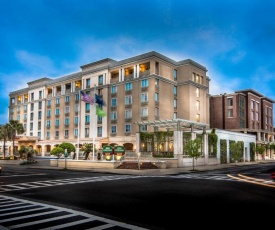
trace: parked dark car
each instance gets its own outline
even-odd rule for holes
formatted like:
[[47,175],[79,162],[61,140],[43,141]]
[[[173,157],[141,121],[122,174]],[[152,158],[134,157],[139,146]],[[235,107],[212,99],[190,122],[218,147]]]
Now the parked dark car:
[[271,177],[274,181],[275,179],[275,172],[272,172],[271,175]]

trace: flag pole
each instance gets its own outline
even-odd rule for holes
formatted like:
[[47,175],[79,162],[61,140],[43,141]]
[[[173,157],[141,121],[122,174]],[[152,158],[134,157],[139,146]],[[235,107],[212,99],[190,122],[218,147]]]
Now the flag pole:
[[94,116],[93,131],[92,133],[93,137],[93,160],[94,162],[95,148],[95,141],[96,125],[97,121],[96,120],[97,116],[96,115],[96,92],[95,94],[96,89],[96,85],[94,85],[94,101],[95,99],[94,104]]
[[79,158],[79,150],[80,148],[79,149],[80,141],[80,120],[81,116],[80,112],[81,114],[81,108],[80,110],[81,104],[81,100],[80,91],[82,90],[79,90],[79,101],[78,116],[78,132],[77,147],[77,151],[76,160],[80,159]]

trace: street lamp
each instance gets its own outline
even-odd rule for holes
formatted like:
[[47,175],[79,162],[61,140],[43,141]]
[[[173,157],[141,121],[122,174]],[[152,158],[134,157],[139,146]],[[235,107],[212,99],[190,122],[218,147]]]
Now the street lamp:
[[140,171],[140,157],[141,153],[139,152],[137,153],[138,157],[138,168]]
[[67,158],[68,154],[67,153],[67,149],[65,149],[64,158],[65,156],[65,169],[67,169]]

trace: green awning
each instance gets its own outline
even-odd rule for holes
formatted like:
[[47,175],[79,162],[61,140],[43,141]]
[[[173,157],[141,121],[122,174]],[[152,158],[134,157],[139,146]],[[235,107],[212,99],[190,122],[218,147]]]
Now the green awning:
[[112,155],[113,151],[113,147],[111,146],[103,146],[103,153],[111,153]]
[[125,153],[125,149],[124,146],[116,146],[115,145],[114,150],[115,155],[116,153],[120,153],[124,154]]

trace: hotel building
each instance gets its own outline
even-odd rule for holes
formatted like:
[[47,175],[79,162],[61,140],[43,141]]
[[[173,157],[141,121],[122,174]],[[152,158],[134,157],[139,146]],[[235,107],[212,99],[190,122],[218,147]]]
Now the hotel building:
[[[206,124],[210,124],[209,97],[209,79],[206,74],[208,69],[191,59],[176,61],[159,53],[153,51],[119,61],[108,58],[80,66],[79,72],[53,79],[45,77],[28,83],[27,87],[10,93],[9,112],[9,119],[21,121],[26,131],[18,141],[17,150],[22,145],[34,147],[42,156],[49,155],[52,148],[65,141],[81,147],[82,143],[95,143],[98,149],[105,145],[123,145],[127,151],[136,151],[136,133],[140,131],[153,131],[157,128],[145,125],[136,125],[135,123],[143,121],[169,120],[177,118]],[[82,100],[81,91],[93,98],[95,94],[101,97],[106,104],[101,108],[107,115],[102,117],[96,115],[95,104],[86,103]],[[261,104],[271,105],[269,100],[260,100]]]

